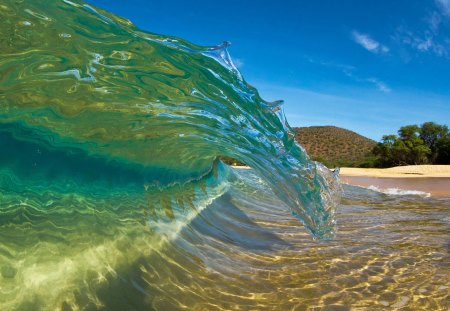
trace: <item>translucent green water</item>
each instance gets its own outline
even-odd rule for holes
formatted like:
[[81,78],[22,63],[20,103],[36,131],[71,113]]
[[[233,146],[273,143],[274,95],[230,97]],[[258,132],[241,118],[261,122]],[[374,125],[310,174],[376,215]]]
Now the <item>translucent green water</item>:
[[[141,31],[127,21],[78,1],[0,0],[0,305],[2,310],[77,309],[101,308],[110,303],[115,291],[104,294],[115,280],[128,280],[127,272],[161,253],[203,210],[229,194],[230,184],[239,183],[240,177],[217,159],[221,156],[233,157],[250,165],[268,186],[264,188],[299,219],[314,237],[329,239],[335,235],[335,210],[341,189],[336,178],[328,169],[310,160],[303,149],[295,143],[294,135],[284,117],[280,102],[268,103],[261,99],[256,90],[248,85],[234,66],[226,49],[227,43],[214,47],[200,47],[180,39],[165,37]],[[136,281],[128,279],[137,291],[146,291]],[[177,263],[181,267],[187,265],[189,257]]]
[[294,136],[285,120],[279,103],[269,103],[262,100],[255,89],[248,86],[234,66],[226,50],[227,43],[216,47],[200,47],[179,39],[164,37],[140,31],[129,22],[78,1],[1,1],[0,41],[1,52],[0,69],[0,130],[6,141],[8,152],[2,155],[2,168],[28,184],[41,185],[48,184],[66,191],[77,192],[89,189],[104,193],[130,187],[139,191],[145,186],[156,187],[188,183],[200,179],[210,171],[216,158],[222,155],[234,157],[256,169],[271,186],[277,196],[283,200],[316,237],[332,237],[334,230],[334,211],[339,190],[335,179],[326,168],[309,160],[304,150],[295,143]]

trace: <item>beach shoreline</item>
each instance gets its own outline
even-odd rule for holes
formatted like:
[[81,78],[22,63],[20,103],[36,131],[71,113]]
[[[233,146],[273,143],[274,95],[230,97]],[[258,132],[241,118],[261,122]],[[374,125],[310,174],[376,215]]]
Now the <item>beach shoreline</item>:
[[446,178],[450,178],[450,165],[412,165],[408,166],[400,166],[389,168],[356,168],[342,167],[340,170],[340,176],[353,177],[360,176],[369,177],[392,178],[432,178],[437,177]]
[[[400,166],[389,168],[362,168],[344,167],[340,168],[339,176],[352,177],[369,177],[392,178],[431,178],[435,177],[446,178],[450,178],[450,165],[410,165],[408,166]],[[233,168],[238,169],[250,169],[250,166],[232,166]]]
[[434,196],[450,196],[450,165],[417,165],[413,166],[402,166],[384,169],[370,168],[341,168],[340,175],[341,182],[352,185],[368,188],[373,187],[382,191],[403,190],[419,191]]
[[[384,191],[395,189],[396,190],[404,190],[419,191],[434,196],[450,196],[450,165],[413,165],[409,166],[403,166],[388,168],[352,168],[344,167],[340,169],[340,179],[342,183],[361,187],[377,189]],[[233,166],[233,168],[242,169],[251,169],[247,166]]]

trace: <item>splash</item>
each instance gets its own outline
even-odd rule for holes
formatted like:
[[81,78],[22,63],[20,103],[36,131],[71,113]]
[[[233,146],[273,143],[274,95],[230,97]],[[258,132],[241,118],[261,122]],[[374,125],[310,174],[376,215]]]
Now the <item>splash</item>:
[[[217,159],[222,155],[238,159],[254,169],[315,238],[332,238],[335,232],[335,209],[341,192],[337,177],[321,164],[310,160],[304,149],[295,142],[294,135],[285,118],[280,102],[269,103],[261,99],[256,89],[248,85],[234,65],[227,51],[228,41],[214,47],[202,47],[178,38],[165,37],[140,30],[129,21],[78,1],[0,0],[0,9],[0,192],[1,231],[0,259],[7,263],[2,266],[2,277],[16,279],[8,288],[13,297],[20,286],[41,287],[54,259],[48,252],[68,257],[56,266],[73,278],[81,277],[79,271],[83,265],[83,275],[89,275],[96,266],[99,285],[103,276],[131,259],[125,256],[119,263],[110,253],[123,251],[122,236],[134,236],[137,230],[146,231],[153,238],[136,241],[134,256],[150,245],[153,250],[158,236],[169,237],[211,202],[225,193],[230,180],[239,178]],[[35,265],[43,270],[31,281],[26,268]],[[96,259],[89,265],[78,257],[80,253]],[[93,246],[81,252],[87,240]],[[24,231],[26,239],[19,238]],[[114,237],[112,242],[105,237]]]

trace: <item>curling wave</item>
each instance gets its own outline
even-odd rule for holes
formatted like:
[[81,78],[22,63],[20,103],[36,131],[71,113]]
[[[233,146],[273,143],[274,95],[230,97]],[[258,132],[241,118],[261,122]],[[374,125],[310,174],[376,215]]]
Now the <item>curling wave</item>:
[[[2,42],[0,110],[1,124],[15,140],[44,145],[56,153],[65,153],[74,158],[77,174],[68,171],[64,179],[72,180],[73,175],[101,175],[112,182],[129,178],[133,182],[164,186],[200,179],[210,168],[218,156],[229,156],[240,160],[257,170],[312,234],[318,237],[332,237],[334,230],[334,213],[339,191],[335,177],[323,166],[310,160],[302,147],[295,143],[294,135],[286,121],[279,103],[269,103],[262,100],[255,89],[246,84],[232,62],[226,49],[228,42],[216,47],[199,47],[180,39],[165,37],[141,31],[125,20],[78,1],[50,1],[43,6],[42,2],[29,0],[20,2],[2,0],[1,34]],[[42,170],[54,172],[68,166],[63,161],[51,164],[53,170],[37,161],[27,174],[40,180]],[[87,170],[76,154],[81,154],[93,166]],[[17,158],[13,151],[9,157]]]
[[[335,211],[340,195],[339,178],[319,163],[310,160],[304,149],[296,143],[279,101],[271,103],[262,100],[255,88],[248,85],[234,65],[227,51],[228,41],[214,47],[201,47],[178,38],[166,37],[139,30],[131,22],[78,1],[0,0],[0,149],[5,151],[0,154],[0,255],[2,276],[10,281],[0,288],[1,299],[16,306],[33,300],[37,289],[65,273],[65,280],[45,301],[72,301],[66,295],[76,283],[79,288],[87,276],[101,284],[104,276],[149,250],[172,237],[204,208],[226,193],[230,183],[241,178],[217,159],[222,156],[234,157],[250,166],[315,238],[332,238],[335,232]],[[132,251],[116,255],[127,248],[123,238],[137,236]],[[149,233],[144,239],[137,231]]]

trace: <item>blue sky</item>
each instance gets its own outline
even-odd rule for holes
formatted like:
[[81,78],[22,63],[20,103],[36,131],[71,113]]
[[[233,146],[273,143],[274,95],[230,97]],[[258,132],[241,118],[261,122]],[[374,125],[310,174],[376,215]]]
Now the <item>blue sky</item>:
[[128,18],[141,28],[156,33],[180,37],[201,45],[215,45],[225,40],[231,41],[230,54],[247,81],[258,89],[262,97],[268,100],[285,99],[285,113],[291,126],[331,125],[344,127],[376,140],[384,134],[395,133],[401,125],[418,124],[429,121],[450,125],[450,0],[400,0],[394,1],[372,0],[260,1],[229,0],[225,1],[154,1],[132,0],[122,1],[100,0],[90,0],[89,3]]

